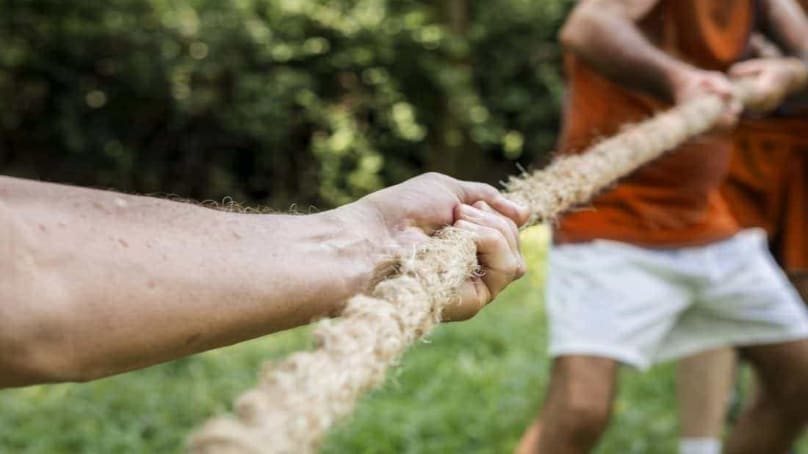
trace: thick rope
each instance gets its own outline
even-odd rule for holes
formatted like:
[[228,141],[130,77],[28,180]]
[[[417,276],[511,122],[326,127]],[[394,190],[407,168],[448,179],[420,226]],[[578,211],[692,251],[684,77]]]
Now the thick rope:
[[[429,333],[439,322],[443,307],[458,302],[457,289],[477,270],[476,249],[472,238],[463,231],[447,227],[413,256],[402,258],[399,274],[378,284],[370,295],[359,295],[349,300],[340,319],[322,321],[315,333],[318,346],[312,351],[296,353],[280,363],[267,365],[259,384],[236,400],[236,418],[218,418],[210,421],[190,438],[189,451],[195,453],[273,453],[294,454],[315,452],[328,428],[352,413],[359,396],[383,382],[386,369],[395,363],[411,344]],[[659,114],[595,145],[581,155],[561,156],[543,170],[511,178],[506,185],[508,197],[528,207],[532,214],[529,224],[555,219],[564,211],[588,202],[599,192],[648,162],[713,127],[723,111],[724,102],[716,96],[706,96]],[[737,98],[747,102],[749,91],[737,86]]]

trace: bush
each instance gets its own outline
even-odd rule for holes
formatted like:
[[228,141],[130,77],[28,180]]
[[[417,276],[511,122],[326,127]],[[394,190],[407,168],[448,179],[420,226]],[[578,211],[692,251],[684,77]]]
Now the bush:
[[325,207],[342,203],[425,170],[438,170],[460,177],[495,182],[516,171],[515,161],[526,165],[553,144],[558,118],[559,62],[555,34],[570,0],[422,1],[400,0],[185,0],[33,1],[1,0],[0,36],[5,45],[0,54],[0,161],[2,173],[147,193],[175,193],[184,197],[220,199],[226,196],[283,208],[293,201]]

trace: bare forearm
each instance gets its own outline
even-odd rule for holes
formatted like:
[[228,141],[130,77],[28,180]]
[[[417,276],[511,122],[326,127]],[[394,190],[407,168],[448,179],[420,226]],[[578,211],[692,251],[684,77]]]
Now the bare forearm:
[[763,0],[761,3],[764,11],[763,26],[768,35],[776,39],[786,53],[799,58],[804,62],[808,62],[808,18],[797,1],[793,0]]
[[381,239],[374,230],[353,231],[339,211],[309,216],[251,215],[223,212],[175,202],[0,177],[0,251],[3,282],[0,286],[0,372],[0,386],[26,384],[35,381],[86,379],[122,372],[294,326],[333,313],[346,298],[368,285],[377,262]]
[[792,57],[791,63],[793,76],[788,90],[804,89],[808,75],[808,18],[800,5],[794,0],[762,0],[764,13],[763,26],[772,38],[776,39],[787,55]]
[[654,5],[654,1],[625,2],[604,0],[584,0],[576,8],[562,30],[560,38],[565,48],[577,55],[598,71],[617,83],[627,87],[636,88],[661,98],[669,100],[673,99],[673,86],[678,76],[689,69],[689,65],[668,55],[651,44],[642,34],[634,21]]
[[750,58],[780,58],[784,56],[782,50],[773,42],[761,33],[755,31],[750,38],[749,44]]

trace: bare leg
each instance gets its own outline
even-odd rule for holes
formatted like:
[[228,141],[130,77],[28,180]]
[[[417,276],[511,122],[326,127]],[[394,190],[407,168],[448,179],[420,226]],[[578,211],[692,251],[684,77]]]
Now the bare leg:
[[808,305],[808,270],[801,270],[797,271],[789,271],[787,274],[792,283],[799,293],[803,301]]
[[760,387],[754,401],[742,414],[726,446],[726,452],[730,454],[771,454],[786,453],[808,422],[808,343],[808,339],[792,342],[743,348],[743,351],[757,371]]
[[527,430],[517,450],[518,454],[572,454],[591,452],[608,423],[615,392],[616,373],[618,368],[617,362],[605,358],[586,356],[563,356],[554,361],[547,397],[541,412],[542,422],[537,425],[538,421]]
[[537,451],[542,429],[542,422],[540,418],[536,418],[523,434],[513,454],[533,454]]
[[722,348],[708,351],[680,360],[677,365],[677,396],[679,408],[680,428],[682,438],[720,438],[723,430],[730,393],[734,382],[735,364],[736,362],[734,348]]

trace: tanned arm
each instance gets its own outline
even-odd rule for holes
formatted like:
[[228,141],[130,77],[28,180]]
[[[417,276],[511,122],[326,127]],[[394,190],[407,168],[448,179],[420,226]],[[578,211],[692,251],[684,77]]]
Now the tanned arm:
[[689,69],[689,66],[658,49],[643,36],[635,23],[641,20],[660,0],[581,0],[567,20],[560,33],[560,41],[565,48],[579,56],[601,73],[627,87],[638,88],[664,99],[673,100],[672,86],[676,77]]
[[[774,38],[785,52],[786,56],[768,55],[758,55],[762,57],[735,64],[729,71],[732,76],[738,78],[749,78],[754,82],[757,95],[750,103],[750,109],[764,113],[777,108],[790,93],[804,89],[808,81],[808,30],[808,19],[799,4],[793,0],[761,0],[763,15],[760,26],[769,36]],[[755,37],[750,42],[753,51],[755,48]]]
[[660,0],[580,0],[563,27],[559,38],[565,49],[577,55],[599,72],[614,81],[632,90],[640,90],[665,100],[680,103],[708,93],[720,96],[729,102],[720,126],[730,126],[735,122],[742,106],[732,100],[732,87],[728,79],[721,73],[701,70],[669,55],[656,47],[645,38],[636,24],[655,7]]
[[773,42],[760,32],[756,31],[750,36],[749,46],[750,56],[756,58],[779,58],[784,56],[782,50]]
[[239,214],[146,197],[0,177],[0,387],[59,381],[84,381],[146,366],[299,325],[336,313],[347,298],[368,288],[380,275],[397,248],[412,248],[436,229],[453,223],[476,233],[484,275],[470,280],[454,319],[471,316],[525,270],[518,248],[517,224],[524,222],[528,213],[505,199],[491,186],[460,181],[432,173],[384,190],[336,210],[305,216]]
[[800,58],[804,62],[808,62],[808,18],[799,3],[794,0],[761,0],[763,13],[762,24],[763,31],[774,38],[787,54]]

